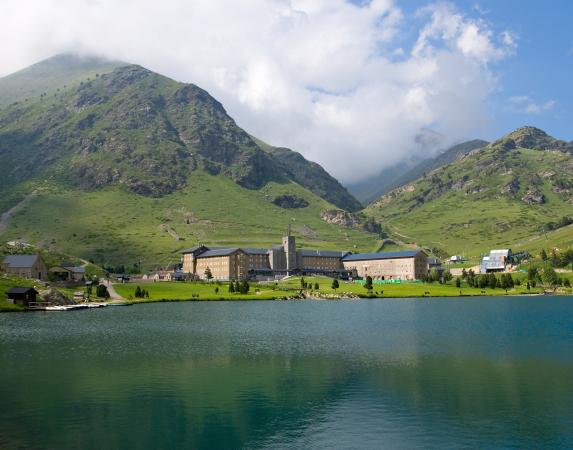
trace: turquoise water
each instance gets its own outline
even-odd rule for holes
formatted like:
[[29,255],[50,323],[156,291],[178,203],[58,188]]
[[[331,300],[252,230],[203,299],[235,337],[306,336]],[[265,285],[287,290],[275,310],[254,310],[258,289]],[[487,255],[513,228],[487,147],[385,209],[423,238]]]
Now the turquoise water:
[[298,448],[303,449],[326,448],[387,449],[422,448],[450,449],[471,448],[573,448],[573,297],[501,298],[390,300],[167,303],[76,311],[0,315],[0,449],[57,449]]

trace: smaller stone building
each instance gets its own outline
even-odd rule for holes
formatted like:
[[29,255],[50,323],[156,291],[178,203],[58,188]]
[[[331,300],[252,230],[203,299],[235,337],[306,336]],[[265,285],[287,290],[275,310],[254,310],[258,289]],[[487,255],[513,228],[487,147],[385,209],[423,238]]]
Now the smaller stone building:
[[345,269],[350,271],[356,276],[363,278],[369,276],[376,280],[420,280],[425,278],[428,273],[428,256],[423,250],[409,250],[396,252],[375,253],[350,254],[341,259]]
[[85,280],[85,267],[79,266],[75,266],[63,265],[61,266],[56,266],[49,269],[49,272],[52,273],[56,280],[63,281],[75,281],[77,282]]
[[30,302],[35,302],[37,297],[38,293],[34,288],[28,287],[13,287],[7,291],[7,302],[13,304],[24,306],[28,306]]
[[48,271],[46,266],[40,255],[10,255],[5,257],[2,264],[2,272],[15,277],[46,280]]

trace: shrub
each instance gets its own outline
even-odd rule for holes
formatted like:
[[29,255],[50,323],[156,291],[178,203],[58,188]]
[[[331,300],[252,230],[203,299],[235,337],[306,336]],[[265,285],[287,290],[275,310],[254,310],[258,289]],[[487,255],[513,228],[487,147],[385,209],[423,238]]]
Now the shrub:
[[96,293],[97,297],[104,298],[106,299],[110,297],[108,290],[106,286],[99,284],[96,289]]

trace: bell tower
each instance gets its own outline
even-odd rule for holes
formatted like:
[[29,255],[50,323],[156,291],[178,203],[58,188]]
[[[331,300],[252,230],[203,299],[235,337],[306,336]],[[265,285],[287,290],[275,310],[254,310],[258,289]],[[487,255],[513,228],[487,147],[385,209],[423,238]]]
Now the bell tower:
[[289,224],[287,235],[282,238],[282,243],[286,258],[286,265],[287,275],[293,274],[297,269],[297,259],[296,244],[295,237],[291,235],[291,229]]

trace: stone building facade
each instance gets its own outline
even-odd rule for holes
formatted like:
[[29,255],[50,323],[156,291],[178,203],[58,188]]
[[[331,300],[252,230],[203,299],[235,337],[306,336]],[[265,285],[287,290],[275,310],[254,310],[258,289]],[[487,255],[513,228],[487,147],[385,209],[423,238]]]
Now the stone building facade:
[[295,237],[289,235],[282,238],[282,245],[278,245],[269,249],[257,248],[211,248],[201,245],[182,251],[182,271],[196,278],[205,279],[205,272],[208,266],[214,280],[237,280],[259,278],[269,278],[300,274],[318,274],[334,276],[343,276],[347,275],[342,263],[342,259],[348,252],[342,252],[315,250],[297,250]]
[[2,272],[15,277],[46,280],[48,271],[46,265],[40,255],[10,255],[5,257],[1,265]]
[[201,245],[182,251],[183,272],[194,278],[205,279],[207,267],[215,280],[269,279],[293,275],[323,275],[344,278],[351,276],[364,278],[369,275],[374,279],[385,279],[414,280],[423,279],[428,273],[428,261],[427,254],[421,250],[415,250],[399,252],[355,254],[345,252],[301,249],[297,250],[295,237],[289,235],[282,238],[282,244],[269,249],[255,248],[211,248]]
[[376,280],[420,280],[425,278],[428,273],[428,256],[423,250],[410,250],[406,251],[379,253],[349,254],[342,259],[342,263],[345,269],[352,272],[356,276],[363,278],[369,276]]

